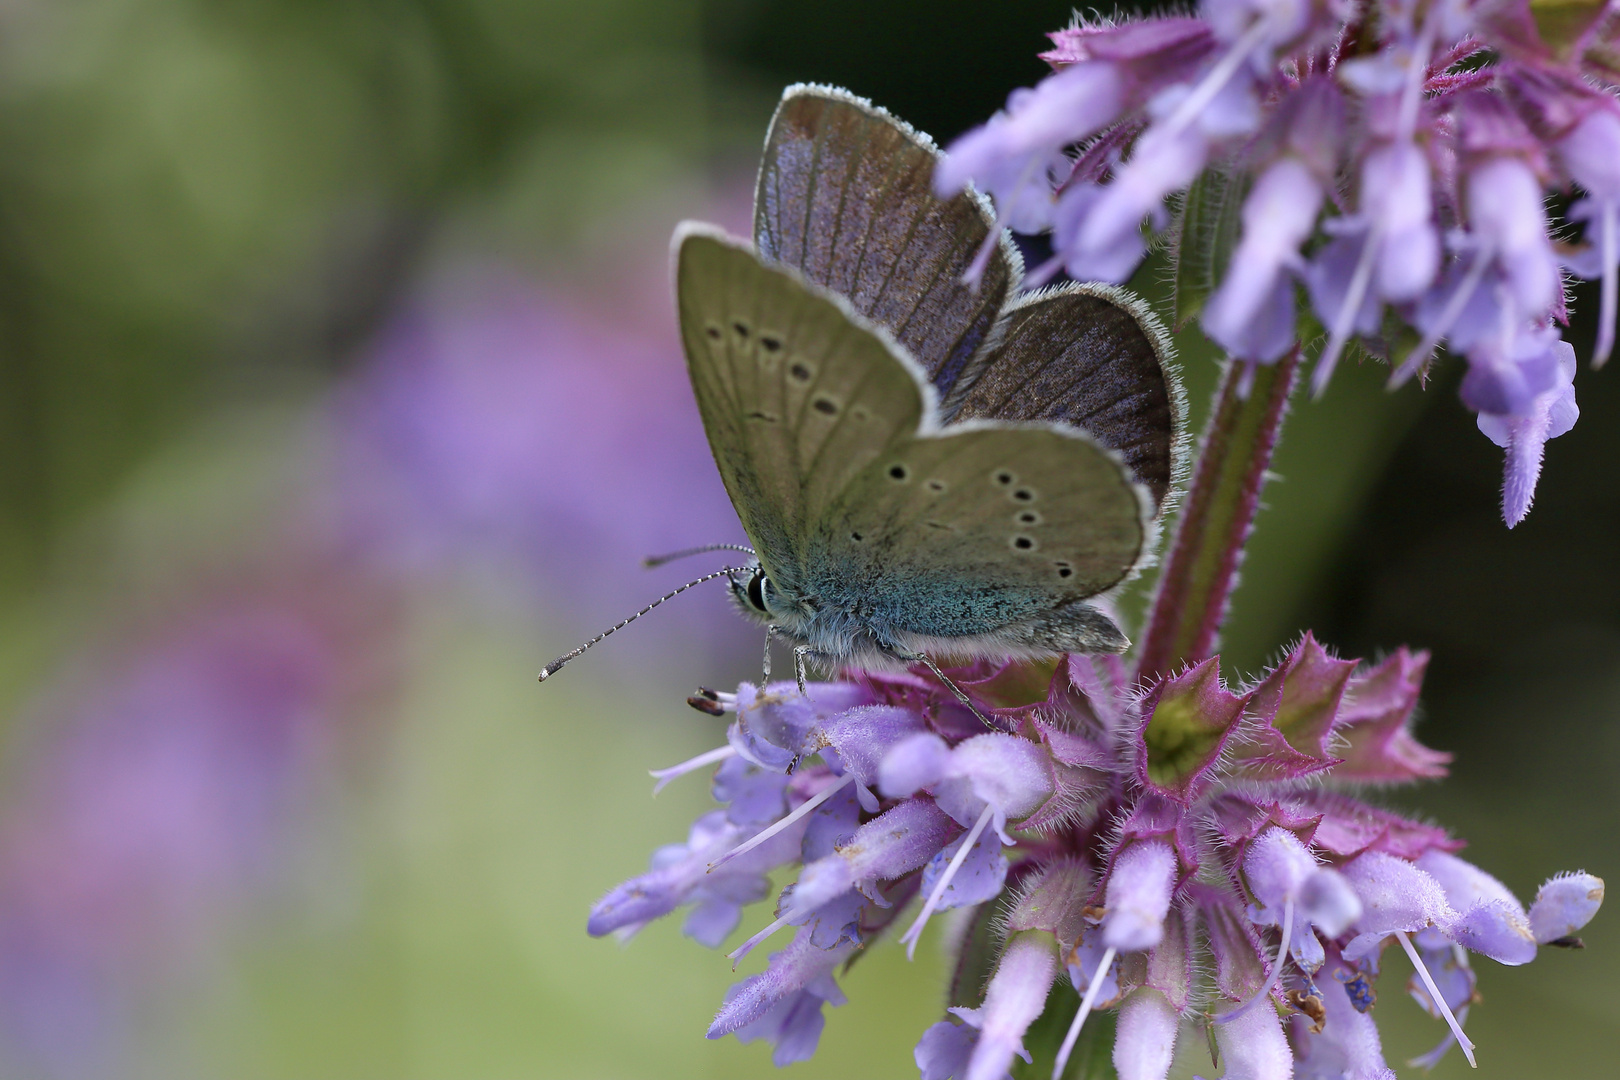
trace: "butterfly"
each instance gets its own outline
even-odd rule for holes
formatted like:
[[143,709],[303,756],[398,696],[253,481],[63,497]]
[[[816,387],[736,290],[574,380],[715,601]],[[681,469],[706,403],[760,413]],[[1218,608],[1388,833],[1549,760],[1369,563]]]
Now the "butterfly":
[[[770,125],[757,184],[752,245],[707,224],[683,223],[672,242],[680,332],[699,412],[723,482],[750,542],[751,563],[722,571],[741,610],[768,627],[766,658],[772,636],[792,643],[801,687],[807,657],[876,668],[993,658],[1041,658],[1069,652],[1118,652],[1129,644],[1118,624],[1090,600],[1130,578],[1152,546],[1157,518],[1180,468],[1183,405],[1167,335],[1146,304],[1111,286],[1074,284],[1019,296],[1022,258],[976,192],[939,199],[930,186],[939,153],[930,139],[869,102],[831,86],[788,87]],[[991,257],[974,285],[963,276],[986,249]],[[543,671],[544,679],[584,647]]]

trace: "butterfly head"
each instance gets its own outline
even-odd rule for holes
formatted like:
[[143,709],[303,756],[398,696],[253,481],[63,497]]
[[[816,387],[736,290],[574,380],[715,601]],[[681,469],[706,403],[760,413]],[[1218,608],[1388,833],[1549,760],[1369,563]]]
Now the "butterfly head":
[[729,581],[734,599],[746,615],[760,622],[768,624],[778,622],[782,613],[779,609],[780,597],[763,567],[756,563],[739,574],[730,577]]

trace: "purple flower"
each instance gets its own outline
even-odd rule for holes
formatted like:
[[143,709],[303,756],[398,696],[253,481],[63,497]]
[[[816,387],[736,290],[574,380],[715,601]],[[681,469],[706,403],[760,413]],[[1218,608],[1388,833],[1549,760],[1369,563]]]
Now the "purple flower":
[[1298,249],[1313,230],[1323,197],[1322,187],[1310,169],[1296,158],[1286,156],[1260,175],[1243,206],[1243,233],[1225,279],[1204,310],[1201,321],[1208,335],[1235,357],[1269,363],[1278,359],[1291,347],[1295,338],[1295,307],[1290,272],[1300,264]]
[[1590,195],[1591,203],[1572,208],[1572,215],[1588,222],[1590,236],[1595,231],[1594,258],[1578,263],[1575,268],[1584,276],[1602,278],[1598,337],[1593,360],[1594,366],[1601,366],[1612,352],[1620,306],[1617,302],[1620,273],[1620,178],[1620,104],[1608,95],[1600,107],[1595,107],[1557,143],[1557,152],[1570,176]]
[[347,672],[367,667],[365,652],[379,644],[288,589],[277,599],[247,597],[231,609],[193,612],[172,627],[156,628],[127,653],[81,661],[84,670],[67,670],[23,715],[43,740],[28,772],[10,793],[10,815],[0,848],[0,950],[7,976],[0,984],[0,1023],[6,1031],[9,1057],[42,1074],[101,1074],[112,1068],[126,1004],[120,991],[133,971],[151,974],[194,962],[212,915],[273,878],[300,804],[317,778],[311,770],[348,693],[358,689]]
[[1487,344],[1479,350],[1479,363],[1472,362],[1462,388],[1464,400],[1479,411],[1478,426],[1487,437],[1507,451],[1501,513],[1510,528],[1528,515],[1540,473],[1545,442],[1571,430],[1579,415],[1574,395],[1573,378],[1576,365],[1573,347],[1543,331],[1517,335],[1511,351],[1504,357]]
[[1016,934],[1007,941],[994,974],[985,990],[985,1003],[975,1020],[979,1033],[963,1080],[1003,1080],[1015,1055],[1030,1058],[1023,1046],[1023,1034],[1044,1009],[1048,992],[1056,974],[1056,956],[1050,936],[1035,930]]
[[[804,869],[780,897],[776,919],[730,955],[737,958],[783,926],[799,927],[792,945],[731,993],[710,1034],[771,1037],[778,1061],[800,1058],[819,1036],[822,1003],[841,1000],[827,975],[852,949],[870,946],[917,896],[923,909],[900,940],[914,948],[932,911],[963,906],[1004,935],[978,1004],[962,1004],[924,1033],[914,1052],[922,1076],[1001,1080],[1063,969],[1082,998],[1055,1061],[1060,1074],[1091,1012],[1118,1009],[1114,1056],[1122,1080],[1164,1080],[1180,1025],[1209,1015],[1229,1076],[1385,1076],[1369,1006],[1381,949],[1395,942],[1419,965],[1421,993],[1467,1054],[1473,1049],[1462,1029],[1472,989],[1466,951],[1516,965],[1534,958],[1537,943],[1566,939],[1596,913],[1603,883],[1587,874],[1553,878],[1529,912],[1496,879],[1454,855],[1457,840],[1334,789],[1340,767],[1348,784],[1407,782],[1444,773],[1445,756],[1420,747],[1409,728],[1426,657],[1401,650],[1374,667],[1336,658],[1307,635],[1258,683],[1228,688],[1212,658],[1138,692],[1118,659],[1070,656],[1057,665],[1044,700],[995,709],[992,688],[1044,679],[1050,668],[966,669],[955,677],[1012,730],[986,733],[932,675],[863,676],[849,683],[816,685],[795,705],[745,687],[720,702],[742,710],[732,728],[793,758],[791,776],[732,753],[719,764],[714,791],[731,804],[701,820],[688,843],[658,857],[653,872],[615,889],[593,915],[592,932],[632,925],[686,902],[710,942],[736,924],[735,906],[763,895],[762,872],[798,858]],[[1296,1008],[1311,1024],[1285,1033],[1276,1007]]]
[[[1514,5],[1205,0],[1193,15],[1078,24],[1051,36],[1057,47],[1043,56],[1059,71],[954,145],[936,177],[940,191],[959,191],[972,177],[994,192],[1001,221],[1021,229],[1050,229],[1053,257],[1030,274],[1036,284],[1061,268],[1074,278],[1120,283],[1134,274],[1157,234],[1170,225],[1178,305],[1199,313],[1206,333],[1236,360],[1271,364],[1300,346],[1298,278],[1325,337],[1312,377],[1314,392],[1323,393],[1343,352],[1357,339],[1376,356],[1414,329],[1419,345],[1394,363],[1393,387],[1427,370],[1438,350],[1470,358],[1471,398],[1499,397],[1481,412],[1524,419],[1537,389],[1513,390],[1516,339],[1567,315],[1559,265],[1602,282],[1595,367],[1612,352],[1620,306],[1620,107],[1610,66],[1593,63],[1597,16],[1578,34],[1567,25],[1546,45],[1539,26]],[[1511,468],[1504,515],[1515,522],[1528,507],[1540,445],[1531,431]],[[1586,224],[1583,247],[1554,244],[1565,224],[1548,219],[1546,189],[1571,183],[1586,192],[1567,212],[1567,223]],[[1228,249],[1229,200],[1242,192],[1242,237]],[[1066,176],[1061,154],[1079,155]],[[1181,215],[1167,212],[1182,191]]]

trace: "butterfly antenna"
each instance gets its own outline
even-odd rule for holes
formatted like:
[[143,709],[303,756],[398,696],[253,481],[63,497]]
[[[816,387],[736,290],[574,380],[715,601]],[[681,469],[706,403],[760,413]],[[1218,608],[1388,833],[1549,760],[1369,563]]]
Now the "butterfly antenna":
[[667,601],[696,586],[721,577],[744,572],[749,568],[727,567],[687,583],[671,591],[625,619],[547,665],[539,672],[538,681],[543,682],[555,674],[565,665],[604,639]]
[[756,555],[755,550],[742,544],[719,543],[685,549],[661,555],[645,557],[642,561],[643,568],[655,568],[689,556],[713,551],[726,550],[742,552],[752,556]]

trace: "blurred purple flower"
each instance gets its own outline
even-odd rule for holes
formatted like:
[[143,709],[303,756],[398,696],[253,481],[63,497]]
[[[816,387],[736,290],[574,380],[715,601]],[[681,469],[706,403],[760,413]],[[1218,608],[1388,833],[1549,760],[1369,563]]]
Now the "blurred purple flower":
[[371,667],[344,647],[344,633],[318,607],[249,599],[235,606],[191,617],[121,657],[96,663],[94,671],[70,670],[33,710],[28,734],[47,743],[27,756],[30,774],[13,790],[0,849],[0,1022],[11,1051],[47,1075],[94,1075],[113,1061],[124,1004],[121,993],[126,974],[141,982],[186,964],[197,941],[253,883],[273,873],[284,836],[306,790],[308,763],[331,734],[353,673]]

